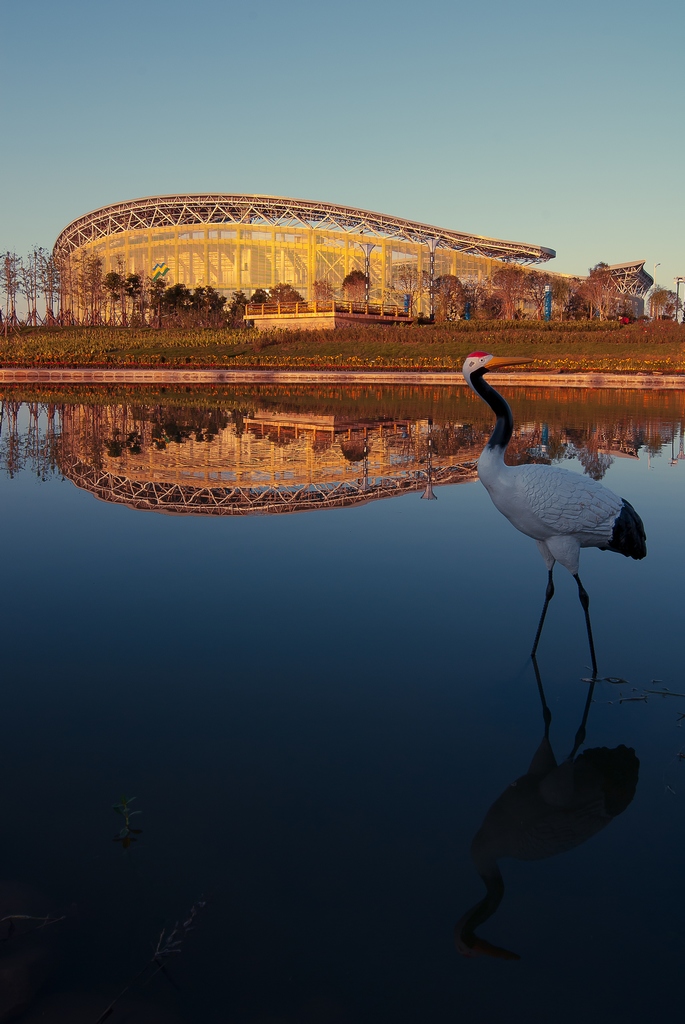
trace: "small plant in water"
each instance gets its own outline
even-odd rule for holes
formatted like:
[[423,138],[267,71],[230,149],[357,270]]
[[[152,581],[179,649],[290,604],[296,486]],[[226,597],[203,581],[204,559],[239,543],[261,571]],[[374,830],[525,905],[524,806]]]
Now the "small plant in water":
[[137,841],[136,836],[142,833],[142,829],[136,829],[131,827],[130,820],[132,817],[141,813],[140,811],[132,811],[129,806],[137,798],[122,796],[119,804],[113,805],[113,810],[118,814],[124,817],[124,825],[117,836],[115,836],[113,841],[122,843],[122,848],[127,849],[131,843]]
[[156,945],[153,949],[151,958],[143,967],[127,984],[109,1005],[94,1024],[103,1024],[112,1014],[116,1006],[125,994],[135,985],[141,983],[144,976],[146,982],[151,980],[156,974],[161,973],[176,987],[166,969],[166,963],[171,956],[181,954],[183,942],[189,933],[195,930],[195,920],[198,913],[207,903],[203,900],[198,900],[193,905],[186,919],[182,923],[176,922],[172,930],[167,934],[166,929],[162,930]]

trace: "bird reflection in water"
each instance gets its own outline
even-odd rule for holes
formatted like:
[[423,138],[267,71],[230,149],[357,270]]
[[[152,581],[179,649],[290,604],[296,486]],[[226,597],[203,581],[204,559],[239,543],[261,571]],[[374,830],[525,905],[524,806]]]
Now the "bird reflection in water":
[[455,939],[458,951],[468,957],[487,955],[504,959],[521,959],[516,953],[494,945],[477,935],[475,930],[496,912],[504,896],[504,882],[497,862],[505,857],[521,860],[539,860],[562,853],[582,844],[604,828],[631,803],[637,786],[639,762],[633,749],[622,745],[615,748],[597,747],[578,753],[585,740],[587,721],[596,682],[594,676],[590,682],[582,718],[572,750],[565,760],[558,764],[550,742],[551,713],[547,704],[537,661],[533,656],[533,664],[543,711],[544,734],[526,773],[511,784],[491,806],[472,842],[471,853],[474,864],[486,887],[486,896],[463,915],[455,927]]

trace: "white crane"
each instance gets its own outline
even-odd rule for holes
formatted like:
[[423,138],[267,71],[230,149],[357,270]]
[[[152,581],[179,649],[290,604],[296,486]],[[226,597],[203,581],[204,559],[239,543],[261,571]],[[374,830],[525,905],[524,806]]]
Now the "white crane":
[[630,503],[596,481],[558,467],[534,464],[511,467],[505,464],[504,456],[513,432],[513,415],[504,398],[485,381],[485,373],[491,369],[532,361],[525,358],[498,357],[478,350],[467,356],[463,366],[464,377],[474,392],[488,404],[497,417],[495,427],[478,461],[478,473],[496,508],[521,532],[535,540],[549,572],[544,605],[532,651],[535,656],[550,599],[554,595],[553,568],[557,560],[572,574],[577,584],[580,601],[584,611],[592,661],[593,675],[597,674],[594,646],[589,615],[589,598],[578,575],[580,548],[591,547],[613,551],[640,560],[646,556],[646,538],[642,521]]

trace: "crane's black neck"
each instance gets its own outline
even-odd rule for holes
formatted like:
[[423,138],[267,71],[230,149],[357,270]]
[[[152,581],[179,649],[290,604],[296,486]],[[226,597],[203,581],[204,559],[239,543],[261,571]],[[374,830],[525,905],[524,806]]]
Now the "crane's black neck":
[[471,376],[471,383],[474,390],[489,406],[495,414],[497,418],[494,429],[488,441],[487,447],[493,449],[497,447],[506,448],[510,441],[513,431],[513,418],[510,407],[501,395],[487,383],[484,377],[487,367],[474,372]]
[[462,954],[470,956],[482,954],[508,960],[519,959],[518,954],[492,944],[475,934],[475,928],[482,924],[493,915],[501,903],[504,893],[504,882],[495,862],[487,871],[481,875],[486,884],[487,892],[485,898],[469,910],[460,920],[455,927],[455,938],[457,947]]

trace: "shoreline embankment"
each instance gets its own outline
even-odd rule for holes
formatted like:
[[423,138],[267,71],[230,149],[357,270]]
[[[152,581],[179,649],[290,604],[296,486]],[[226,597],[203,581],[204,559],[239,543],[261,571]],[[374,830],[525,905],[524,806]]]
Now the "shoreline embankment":
[[[162,384],[182,386],[197,384],[282,384],[315,385],[326,384],[347,385],[369,384],[391,386],[396,385],[467,386],[460,371],[317,370],[225,369],[185,369],[91,368],[8,367],[0,369],[0,384],[37,383],[80,384]],[[607,389],[685,390],[685,374],[653,372],[646,373],[576,372],[544,372],[532,371],[491,374],[490,378],[500,387],[514,386]]]

